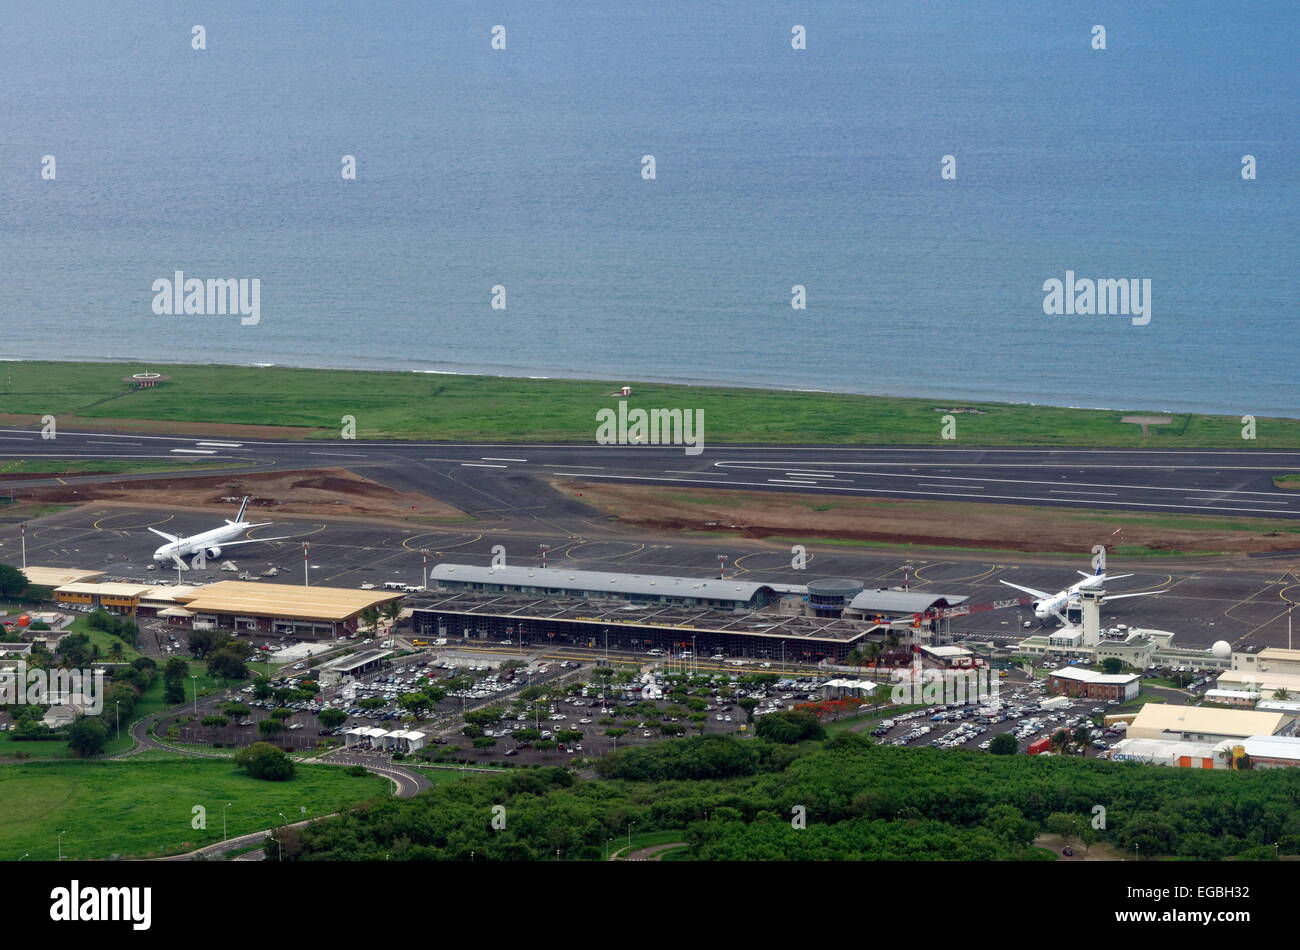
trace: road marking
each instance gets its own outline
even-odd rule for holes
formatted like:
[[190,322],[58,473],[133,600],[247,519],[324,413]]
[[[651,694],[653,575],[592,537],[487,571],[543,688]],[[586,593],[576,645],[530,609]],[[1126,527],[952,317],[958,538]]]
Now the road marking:
[[[720,482],[703,479],[681,479],[639,475],[587,475],[580,473],[555,471],[550,474],[558,477],[579,476],[636,481],[659,482],[691,482],[703,484],[750,487],[765,487],[767,483],[749,482]],[[892,488],[857,488],[822,482],[810,484],[824,491],[867,494],[874,493],[888,495],[925,495],[945,498],[960,497],[960,492],[931,492]],[[1197,510],[1296,514],[1292,509],[1258,509],[1148,502],[1113,501],[1108,504],[1139,508],[1164,508]],[[1038,496],[1022,496],[984,495],[970,494],[971,498],[1042,502],[1046,500]],[[1065,498],[1057,500],[1064,504],[1096,504],[1090,500]]]
[[1053,489],[1048,491],[1051,493],[1076,494],[1083,495],[1112,496],[1118,496],[1117,492],[1094,492],[1080,491],[1071,489],[1067,490],[1063,490]]
[[177,448],[170,451],[175,454],[196,454],[211,455],[216,454],[216,450],[189,449],[185,449]]
[[1221,497],[1207,498],[1191,496],[1184,496],[1186,500],[1200,502],[1214,502],[1231,501],[1238,504],[1262,505],[1273,504],[1278,504],[1279,502],[1261,500],[1228,498]]
[[[1182,487],[1113,484],[1109,483],[1077,483],[1090,488],[1115,488],[1132,491],[1183,491],[1196,490]],[[950,474],[942,475],[923,475],[911,473],[860,471],[850,471],[841,473],[865,477],[931,479],[942,477],[963,477]],[[715,462],[715,467],[739,468],[744,471],[758,473],[767,470],[786,471],[786,466],[763,464],[756,462]],[[980,480],[1004,484],[1042,485],[1047,484],[1058,485],[1059,481],[1019,479],[1006,479],[982,477]],[[1221,494],[1228,495],[1261,495],[1273,498],[1287,498],[1295,496],[1285,491],[1273,492],[1225,490]],[[842,463],[812,463],[817,464],[846,464]],[[1057,467],[1080,467],[1069,465],[1063,465]],[[1201,490],[1207,494],[1214,490]]]
[[813,481],[800,481],[789,479],[768,479],[768,482],[780,484],[789,484],[809,486],[815,486],[821,484]]
[[357,453],[340,453],[318,452],[313,452],[308,454],[316,456],[337,457],[362,458],[368,458],[368,455]]
[[87,440],[88,444],[122,445],[135,446],[142,446],[144,443],[136,442],[117,442],[93,440]]
[[237,448],[242,447],[243,443],[203,441],[195,443],[200,446],[222,448]]
[[523,458],[505,458],[481,457],[484,461],[507,462],[521,462],[519,463],[527,462],[527,459]]
[[965,489],[984,490],[984,486],[980,485],[966,485],[944,484],[935,483],[930,487]]
[[828,474],[823,474],[800,472],[784,472],[788,476],[818,479],[833,479],[837,477],[836,475]]
[[17,441],[32,441],[34,437],[28,436],[19,437],[17,436],[0,436],[0,439],[10,440]]
[[495,464],[475,463],[462,462],[461,467],[481,467],[503,469],[508,468],[508,466]]

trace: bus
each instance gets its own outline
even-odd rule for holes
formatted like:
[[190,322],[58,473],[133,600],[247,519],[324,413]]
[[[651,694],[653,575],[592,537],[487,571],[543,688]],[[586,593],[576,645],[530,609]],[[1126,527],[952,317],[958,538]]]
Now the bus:
[[418,647],[424,647],[430,645],[429,640],[425,639],[420,639],[414,638],[410,641],[412,645]]

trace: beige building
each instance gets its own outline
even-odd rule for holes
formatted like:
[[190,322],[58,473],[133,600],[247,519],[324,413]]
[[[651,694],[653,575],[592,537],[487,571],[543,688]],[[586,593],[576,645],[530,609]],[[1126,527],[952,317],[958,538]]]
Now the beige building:
[[1226,739],[1242,739],[1252,736],[1288,734],[1295,729],[1294,721],[1281,713],[1188,706],[1178,706],[1162,703],[1147,703],[1129,725],[1125,737],[1133,739],[1158,739],[1197,743],[1217,743]]
[[1231,669],[1220,674],[1217,681],[1217,688],[1225,690],[1253,691],[1260,693],[1262,699],[1277,699],[1300,698],[1300,674],[1285,672],[1275,672],[1270,669]]

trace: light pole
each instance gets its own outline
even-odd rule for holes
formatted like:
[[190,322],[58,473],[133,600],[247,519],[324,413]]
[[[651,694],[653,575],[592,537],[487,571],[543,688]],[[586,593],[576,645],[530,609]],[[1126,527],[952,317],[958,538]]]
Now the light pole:
[[194,715],[197,716],[197,674],[191,674],[193,697],[194,711]]
[[116,731],[117,739],[120,740],[120,702],[115,700],[115,713]]
[[631,828],[636,824],[635,820],[629,823],[627,835],[628,835],[628,844],[629,850],[631,845]]
[[233,803],[226,803],[223,807],[223,840],[228,839],[227,828],[227,822],[226,809]]
[[67,832],[61,830],[58,835],[58,860],[62,862],[62,854],[61,845],[62,837]]

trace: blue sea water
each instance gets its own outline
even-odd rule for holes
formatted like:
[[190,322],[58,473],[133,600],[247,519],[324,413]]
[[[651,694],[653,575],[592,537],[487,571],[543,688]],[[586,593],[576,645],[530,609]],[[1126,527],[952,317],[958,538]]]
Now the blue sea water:
[[[863,2],[497,0],[34,4],[0,1],[0,357],[277,364],[682,381],[1088,406],[1300,416],[1300,333],[1297,329],[1297,4],[1289,3]],[[238,317],[154,315],[151,284],[180,268],[189,276],[261,278],[261,323],[242,327]],[[1152,320],[1043,314],[1044,280],[1077,275],[1152,280]],[[341,179],[342,155],[357,156],[358,180]],[[57,181],[40,180],[43,155],[57,157]],[[190,49],[192,25],[207,28],[207,50]],[[792,285],[807,287],[807,310],[790,308]],[[791,49],[792,25],[807,27],[808,49]],[[1090,48],[1093,24],[1107,27],[1107,50]],[[940,159],[956,156],[958,179],[941,180]],[[490,29],[506,26],[507,50],[490,49]],[[1241,179],[1244,154],[1257,157],[1258,180]],[[507,287],[507,310],[488,306],[495,284]],[[644,154],[656,156],[657,179],[641,179]]]

